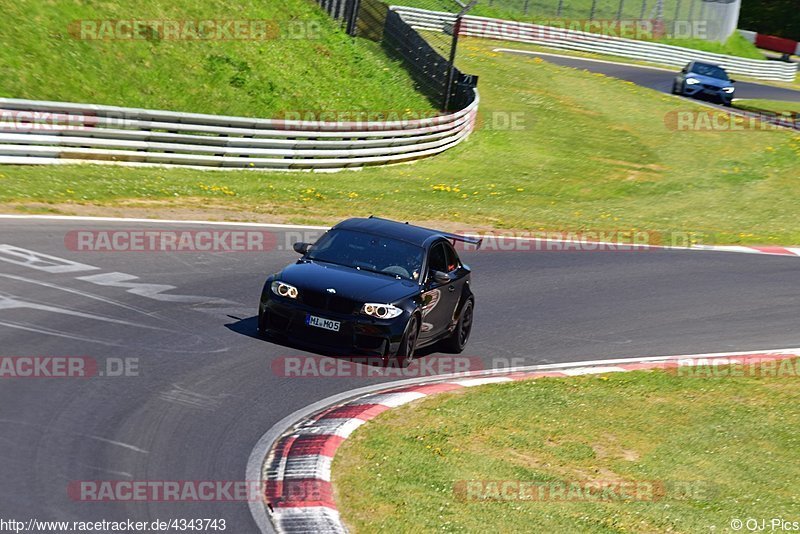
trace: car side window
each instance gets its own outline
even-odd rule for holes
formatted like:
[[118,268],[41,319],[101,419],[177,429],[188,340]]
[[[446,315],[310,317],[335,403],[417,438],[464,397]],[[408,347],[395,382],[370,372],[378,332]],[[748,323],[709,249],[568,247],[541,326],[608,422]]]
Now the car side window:
[[439,271],[447,273],[448,271],[447,255],[443,243],[438,243],[431,248],[429,259],[429,271]]
[[442,246],[444,247],[446,255],[447,270],[444,272],[451,273],[457,270],[461,267],[460,261],[456,252],[450,243],[443,243]]

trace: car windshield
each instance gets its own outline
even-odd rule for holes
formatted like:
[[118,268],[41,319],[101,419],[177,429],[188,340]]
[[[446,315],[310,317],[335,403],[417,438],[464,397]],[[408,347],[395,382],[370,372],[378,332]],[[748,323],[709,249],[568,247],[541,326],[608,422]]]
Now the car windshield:
[[721,68],[717,66],[708,64],[700,63],[695,63],[692,72],[697,74],[711,77],[723,80],[729,80],[727,73]]
[[416,281],[419,279],[423,257],[423,248],[402,241],[362,232],[341,229],[328,231],[311,248],[306,256],[308,259],[336,264]]

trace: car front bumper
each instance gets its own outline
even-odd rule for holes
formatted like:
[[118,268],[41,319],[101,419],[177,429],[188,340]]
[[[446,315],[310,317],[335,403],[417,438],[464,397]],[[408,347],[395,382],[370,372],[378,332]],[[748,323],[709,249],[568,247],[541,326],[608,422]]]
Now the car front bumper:
[[718,99],[726,101],[730,101],[734,98],[734,93],[725,92],[722,88],[707,86],[700,84],[689,85],[685,85],[684,94],[688,96],[697,97],[701,96],[707,98]]
[[[407,312],[392,320],[382,320],[358,314],[340,314],[325,310],[316,309],[299,302],[283,298],[262,297],[259,312],[263,317],[267,332],[281,336],[294,343],[322,351],[342,355],[384,357],[397,353],[409,316]],[[336,332],[306,324],[309,315],[340,322],[340,328]]]

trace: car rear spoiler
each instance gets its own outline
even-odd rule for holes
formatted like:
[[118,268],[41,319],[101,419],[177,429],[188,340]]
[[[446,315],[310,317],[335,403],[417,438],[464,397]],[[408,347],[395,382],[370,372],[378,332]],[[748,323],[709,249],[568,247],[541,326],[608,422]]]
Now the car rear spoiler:
[[480,248],[483,238],[475,236],[466,236],[455,234],[442,232],[442,235],[448,239],[465,243],[475,246],[476,250]]
[[[475,246],[476,250],[480,248],[483,238],[475,236],[467,236],[434,230],[429,228],[417,227],[439,234],[448,239],[465,243]],[[369,219],[377,219],[387,221],[391,220],[371,215],[370,214]],[[410,225],[407,221],[403,224]]]

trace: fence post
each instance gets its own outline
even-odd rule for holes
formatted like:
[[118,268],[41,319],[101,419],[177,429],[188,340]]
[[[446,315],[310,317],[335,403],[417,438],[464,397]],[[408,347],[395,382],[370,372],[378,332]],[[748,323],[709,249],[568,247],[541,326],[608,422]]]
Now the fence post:
[[647,0],[642,0],[642,6],[640,14],[640,20],[644,20],[645,18],[647,7]]
[[593,22],[594,18],[596,12],[596,8],[597,0],[592,0],[591,11],[590,10],[589,20]]
[[448,66],[448,73],[445,88],[445,94],[443,111],[449,111],[455,73],[455,63],[458,41],[463,17],[477,4],[478,0],[473,0],[465,5],[459,2],[462,7],[461,11],[456,16],[456,20],[454,24],[452,41]]
[[351,11],[349,19],[347,22],[347,31],[348,35],[355,37],[357,33],[357,25],[358,17],[360,6],[360,0],[350,0]]
[[561,17],[562,10],[563,6],[563,0],[558,0],[557,10],[556,15],[556,17]]
[[624,7],[624,0],[620,0],[616,19],[618,22],[621,21]]
[[523,11],[524,11],[524,15],[528,15],[529,5],[529,0],[525,0],[524,2],[524,6]]
[[462,15],[458,15],[454,24],[453,31],[453,35],[448,66],[448,74],[445,86],[445,95],[443,107],[443,111],[445,112],[449,111],[453,84],[455,73],[455,62],[457,50],[458,38],[460,31],[462,19]]

